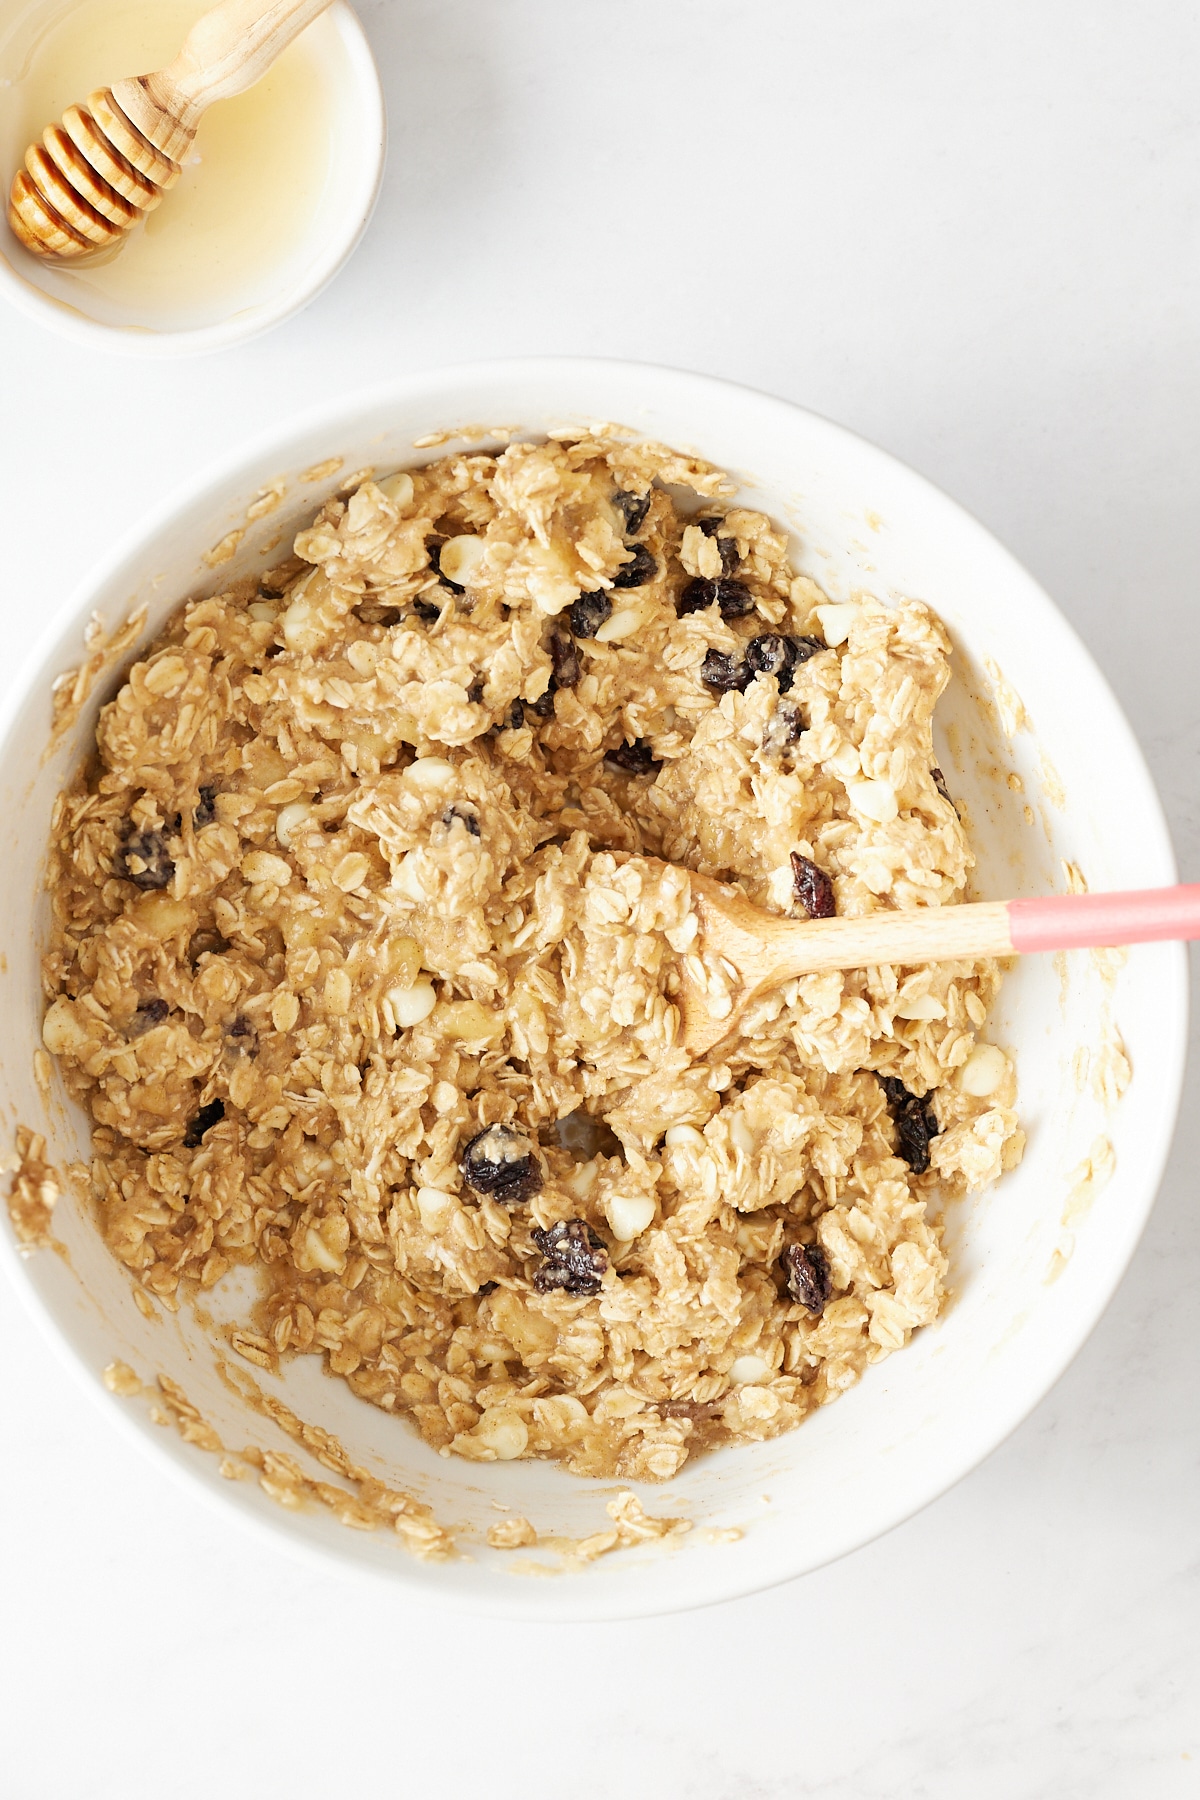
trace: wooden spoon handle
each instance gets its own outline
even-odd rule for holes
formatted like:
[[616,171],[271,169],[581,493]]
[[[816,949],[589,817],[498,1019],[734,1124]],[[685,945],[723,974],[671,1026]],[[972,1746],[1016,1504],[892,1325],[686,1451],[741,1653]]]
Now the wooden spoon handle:
[[690,890],[699,928],[694,952],[683,956],[680,996],[685,1042],[692,1054],[703,1054],[734,1031],[747,1004],[798,976],[887,965],[910,967],[1024,953],[1173,939],[1200,939],[1200,885],[1096,895],[1075,895],[879,912],[865,916],[802,921],[781,919],[752,905],[740,891],[693,873]]
[[[761,960],[770,962],[773,983],[803,973],[884,965],[913,965],[1022,953],[1200,937],[1200,885],[1104,894],[1067,895],[870,914],[866,917],[783,923],[764,919]],[[754,971],[761,986],[762,969]]]
[[119,108],[151,145],[176,162],[187,151],[200,117],[211,103],[244,92],[264,74],[285,48],[330,4],[332,0],[226,0],[197,20],[174,61],[161,70],[115,83],[110,91]]

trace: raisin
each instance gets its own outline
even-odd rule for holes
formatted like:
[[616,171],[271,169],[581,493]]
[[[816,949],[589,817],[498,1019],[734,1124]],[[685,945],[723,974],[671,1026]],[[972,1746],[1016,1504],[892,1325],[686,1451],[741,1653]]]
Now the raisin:
[[811,920],[833,917],[836,912],[834,889],[829,875],[812,861],[798,852],[792,852],[791,859],[795,895]]
[[645,521],[651,501],[651,490],[639,496],[627,490],[617,489],[612,496],[613,504],[623,518],[626,534],[630,536],[635,536]]
[[442,582],[454,595],[462,595],[465,591],[465,587],[451,580],[441,572],[440,559],[441,550],[446,540],[439,537],[433,537],[426,540],[426,547],[428,551],[430,565],[437,571]]
[[755,602],[750,590],[741,582],[722,578],[713,583],[715,590],[715,596],[721,616],[727,622],[745,616],[753,610]]
[[639,775],[658,771],[661,767],[661,761],[655,758],[648,740],[640,738],[627,742],[607,752],[605,758],[606,764],[626,774]]
[[201,928],[191,935],[187,948],[187,960],[194,967],[202,955],[209,954],[219,954],[228,948],[228,942],[222,935],[213,929]]
[[703,684],[717,692],[744,691],[754,679],[754,671],[743,662],[736,662],[730,654],[709,649],[700,670],[700,679]]
[[612,613],[612,602],[602,590],[580,594],[572,605],[569,616],[570,628],[576,638],[585,639],[594,638],[600,626],[605,623]]
[[957,804],[950,793],[942,770],[937,765],[930,770],[932,780],[939,794],[953,809],[957,816],[961,817]]
[[443,813],[441,822],[450,828],[455,820],[460,821],[469,833],[476,838],[480,837],[480,826],[477,817],[473,811],[457,805],[452,805]]
[[716,584],[704,578],[698,577],[687,583],[681,592],[676,603],[677,616],[683,617],[705,609],[713,604],[716,598]]
[[796,657],[792,639],[782,634],[769,633],[756,636],[746,647],[746,661],[756,674],[773,675],[777,678],[780,694],[785,693],[791,688]]
[[676,604],[677,615],[683,617],[717,603],[723,619],[728,622],[746,615],[754,609],[754,597],[743,583],[723,577],[715,580],[698,577],[687,584],[682,591]]
[[137,1037],[164,1021],[168,1017],[169,1008],[166,1000],[156,997],[140,1004],[127,1027],[127,1036]]
[[467,691],[467,698],[469,703],[478,705],[483,702],[485,683],[483,676],[477,676],[470,685]]
[[617,589],[627,589],[641,587],[654,578],[658,571],[658,564],[651,552],[644,545],[638,544],[634,548],[632,560],[621,567],[613,578],[613,587]]
[[896,1153],[918,1175],[925,1173],[930,1165],[929,1142],[941,1132],[936,1117],[926,1099],[913,1095],[897,1077],[877,1075],[884,1090],[896,1129]]
[[432,623],[437,621],[441,614],[441,607],[419,599],[413,602],[413,610],[419,619],[427,623]]
[[244,1014],[237,1014],[225,1032],[226,1039],[232,1043],[235,1048],[244,1048],[246,1042],[254,1037],[254,1027]]
[[554,698],[555,684],[553,676],[544,693],[536,700],[525,700],[524,708],[542,720],[554,716]]
[[499,1283],[493,1279],[482,1283],[477,1290],[477,1296],[483,1298],[497,1290]]
[[188,1125],[183,1141],[184,1148],[195,1148],[199,1146],[205,1133],[225,1116],[225,1105],[220,1099],[214,1099],[200,1109]]
[[203,785],[198,789],[199,803],[193,812],[193,824],[195,829],[201,829],[215,820],[215,801],[217,790],[215,786]]
[[573,641],[567,634],[555,631],[550,638],[549,647],[553,668],[553,675],[556,688],[574,688],[581,678],[582,670],[579,654]]
[[532,1238],[545,1260],[534,1276],[534,1288],[540,1292],[561,1290],[578,1295],[592,1295],[600,1290],[602,1277],[608,1267],[608,1259],[602,1240],[584,1220],[570,1220],[555,1224],[548,1230],[533,1229]]
[[726,1396],[721,1399],[704,1403],[689,1401],[672,1401],[655,1403],[656,1409],[663,1417],[688,1419],[694,1423],[700,1423],[719,1416],[723,1410],[726,1403]]
[[716,536],[718,549],[721,559],[723,576],[731,576],[740,562],[736,539],[729,535],[718,535],[719,528],[724,521],[723,516],[712,516],[699,519],[696,522],[705,536],[711,538]]
[[166,840],[162,831],[155,829],[136,831],[130,824],[124,829],[124,840],[114,859],[114,873],[144,891],[163,889],[169,885],[175,873],[175,865],[168,853]]
[[520,729],[524,724],[524,707],[521,700],[517,699],[512,702],[505,729],[513,730]]
[[793,701],[783,700],[772,715],[764,729],[762,747],[765,754],[772,756],[780,755],[784,749],[797,742],[807,726],[800,707]]
[[478,1193],[489,1196],[502,1205],[511,1206],[526,1201],[541,1190],[543,1183],[542,1171],[532,1146],[526,1137],[511,1127],[495,1124],[475,1135],[465,1146],[460,1162],[460,1169],[465,1182]]
[[816,1317],[820,1317],[832,1293],[832,1286],[827,1258],[821,1247],[817,1243],[808,1244],[792,1243],[784,1249],[781,1260],[789,1295]]
[[806,661],[813,655],[829,647],[820,639],[810,635],[799,635],[788,640],[795,646],[796,652],[795,662],[797,665]]

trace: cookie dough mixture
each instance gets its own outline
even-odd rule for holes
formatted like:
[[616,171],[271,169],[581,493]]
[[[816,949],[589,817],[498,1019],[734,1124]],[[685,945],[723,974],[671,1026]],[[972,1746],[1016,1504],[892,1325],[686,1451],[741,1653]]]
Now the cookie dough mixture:
[[714,468],[660,446],[576,434],[433,462],[331,499],[268,577],[186,604],[101,715],[95,755],[55,811],[45,1042],[94,1121],[93,1184],[106,1241],[151,1292],[169,1298],[211,1288],[233,1264],[258,1264],[262,1298],[236,1343],[259,1362],[315,1353],[362,1398],[413,1421],[430,1445],[470,1459],[556,1458],[583,1475],[667,1479],[695,1449],[789,1430],[939,1313],[947,1269],[936,1215],[944,1199],[992,1180],[1020,1154],[1010,1061],[979,1038],[1000,974],[991,962],[808,976],[756,1006],[736,1040],[695,1061],[679,1045],[678,966],[694,939],[688,870],[738,882],[757,904],[799,917],[954,904],[973,859],[932,750],[931,713],[948,677],[948,639],[924,605],[834,604],[789,566],[785,536]]

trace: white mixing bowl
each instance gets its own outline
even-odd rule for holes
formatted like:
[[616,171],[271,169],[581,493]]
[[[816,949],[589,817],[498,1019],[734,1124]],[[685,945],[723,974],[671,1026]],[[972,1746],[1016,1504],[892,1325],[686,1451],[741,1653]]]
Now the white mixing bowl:
[[[668,1487],[640,1491],[648,1511],[692,1519],[690,1535],[617,1552],[549,1579],[530,1576],[529,1562],[557,1563],[554,1554],[489,1550],[483,1534],[507,1510],[528,1516],[541,1532],[578,1537],[603,1528],[613,1488],[587,1483],[544,1463],[473,1465],[436,1455],[404,1424],[359,1401],[305,1357],[282,1380],[249,1370],[304,1418],[334,1431],[357,1462],[429,1502],[466,1552],[444,1564],[413,1561],[389,1531],[351,1531],[318,1506],[285,1511],[252,1480],[223,1481],[218,1456],[149,1421],[152,1395],[109,1396],[100,1372],[118,1358],[149,1382],[161,1373],[177,1381],[226,1445],[288,1450],[316,1477],[327,1473],[220,1381],[208,1340],[187,1313],[144,1318],[125,1272],[104,1248],[85,1205],[68,1192],[53,1216],[66,1256],[44,1249],[21,1259],[6,1228],[1,1255],[19,1289],[100,1402],[194,1485],[293,1551],[404,1585],[413,1596],[469,1610],[540,1617],[614,1617],[660,1612],[730,1597],[806,1572],[860,1546],[927,1503],[983,1459],[1036,1405],[1081,1345],[1115,1289],[1145,1224],[1169,1144],[1185,1055],[1185,961],[1179,945],[1136,948],[1109,978],[1094,954],[1028,959],[1008,977],[988,1035],[1015,1050],[1028,1147],[1021,1167],[989,1192],[951,1211],[952,1300],[942,1320],[789,1436],[696,1459]],[[956,677],[939,711],[939,750],[952,792],[966,803],[978,860],[976,894],[994,897],[1062,888],[1064,859],[1082,870],[1093,888],[1167,884],[1176,877],[1160,806],[1129,728],[1089,656],[1042,591],[985,530],[919,477],[850,433],[781,401],[703,377],[635,365],[564,360],[482,365],[398,380],[293,421],[227,460],[148,519],[74,598],[4,699],[0,728],[6,854],[0,867],[4,1097],[10,1117],[44,1132],[60,1169],[86,1154],[86,1123],[56,1087],[47,1103],[33,1074],[42,1005],[36,956],[48,916],[41,881],[52,799],[86,747],[120,671],[100,678],[69,737],[47,758],[53,678],[80,662],[84,627],[95,609],[112,625],[146,601],[145,645],[181,598],[269,564],[272,546],[356,469],[419,463],[480,434],[500,425],[534,433],[556,425],[607,419],[704,455],[739,475],[745,500],[789,524],[799,565],[838,598],[863,587],[884,599],[914,594],[935,606],[956,640]],[[1134,1072],[1124,1099],[1107,1105],[1092,1078],[1100,1049],[1115,1025]],[[288,482],[281,508],[247,525],[246,508],[258,489],[281,476]],[[243,527],[234,556],[213,569],[203,555]],[[1029,722],[1006,736],[1020,696]]]

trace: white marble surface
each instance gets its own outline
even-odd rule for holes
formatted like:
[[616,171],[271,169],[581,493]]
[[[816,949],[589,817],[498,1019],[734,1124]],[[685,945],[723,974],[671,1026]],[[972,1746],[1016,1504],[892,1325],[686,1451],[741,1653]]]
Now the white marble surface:
[[[1170,810],[1185,878],[1199,879],[1200,355],[1197,330],[1200,21],[1186,0],[1019,0],[971,9],[954,0],[686,0],[367,0],[362,10],[385,74],[393,133],[387,188],[368,239],[333,289],[271,338],[202,363],[147,367],[78,351],[10,313],[0,318],[0,478],[5,500],[0,669],[7,669],[95,554],[223,445],[296,404],[389,371],[497,354],[591,352],[678,363],[740,378],[833,415],[911,462],[980,514],[1050,588],[1093,648],[1138,729]],[[3,1443],[0,1787],[11,1800],[197,1800],[354,1792],[461,1800],[775,1800],[813,1794],[844,1800],[1165,1800],[1200,1793],[1198,1602],[1199,1097],[1193,1075],[1172,1166],[1142,1248],[1114,1304],[1073,1368],[1020,1432],[959,1488],[887,1539],[802,1582],[706,1613],[622,1626],[462,1626],[272,1556],[145,1463],[45,1355],[10,1294],[0,1295]]]

